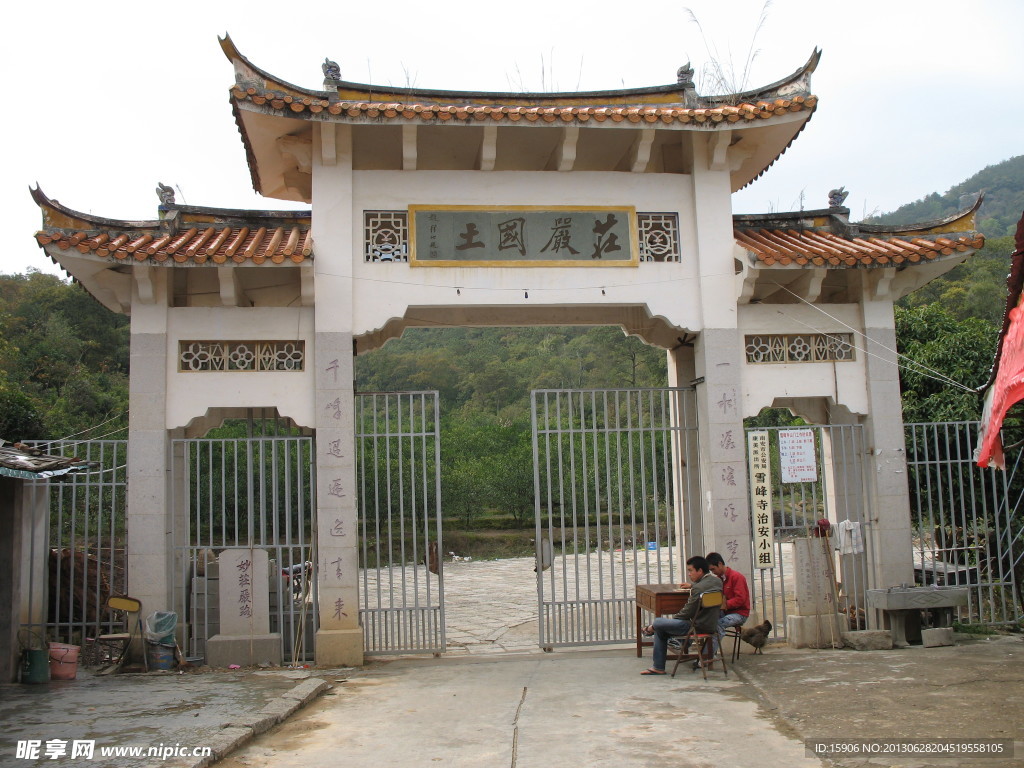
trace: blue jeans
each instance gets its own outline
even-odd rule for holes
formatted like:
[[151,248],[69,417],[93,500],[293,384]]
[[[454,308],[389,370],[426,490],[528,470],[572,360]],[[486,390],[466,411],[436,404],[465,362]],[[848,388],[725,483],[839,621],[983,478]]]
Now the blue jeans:
[[654,636],[653,659],[652,668],[664,671],[666,666],[667,646],[669,639],[674,636],[683,636],[689,632],[691,624],[690,620],[659,617],[653,621]]
[[727,628],[742,625],[748,617],[742,615],[737,613],[730,613],[721,615],[718,622],[718,629],[717,633],[713,639],[712,658],[718,653],[718,649],[723,633]]

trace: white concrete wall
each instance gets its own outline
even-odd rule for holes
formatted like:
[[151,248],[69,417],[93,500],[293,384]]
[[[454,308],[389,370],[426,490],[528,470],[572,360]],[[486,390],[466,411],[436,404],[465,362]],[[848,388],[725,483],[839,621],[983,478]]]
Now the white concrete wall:
[[[755,416],[765,407],[770,407],[775,398],[825,397],[848,408],[853,413],[864,415],[869,411],[866,381],[867,368],[863,337],[854,334],[855,356],[854,361],[783,364],[746,363],[743,354],[743,418]],[[747,334],[853,333],[850,328],[862,331],[861,312],[857,305],[821,305],[820,309],[837,319],[831,319],[818,309],[802,305],[739,305],[739,316],[741,344]]]
[[[167,315],[166,428],[171,429],[185,426],[194,418],[203,416],[209,408],[276,407],[282,416],[291,418],[301,426],[314,425],[313,403],[315,352],[313,340],[313,308],[256,308],[190,307],[169,309]],[[304,371],[216,372],[178,370],[179,342],[183,340],[223,341],[234,340],[260,340],[304,341],[306,357]]]
[[[686,175],[588,172],[562,173],[537,172],[356,171],[352,175],[353,331],[356,336],[382,328],[389,319],[404,317],[407,307],[495,305],[532,307],[557,305],[646,304],[652,316],[661,316],[679,328],[697,329],[700,322],[700,293],[697,269],[697,249],[692,188]],[[679,213],[682,261],[678,263],[642,263],[637,267],[415,267],[402,263],[364,263],[362,214],[363,210],[403,210],[410,205],[564,205],[581,206],[614,205],[633,206],[639,211]],[[324,187],[342,183],[344,176],[329,171]],[[318,297],[324,266],[317,262]],[[318,260],[324,245],[318,238],[316,246]],[[728,217],[728,197],[723,204]],[[527,300],[523,293],[534,288]]]

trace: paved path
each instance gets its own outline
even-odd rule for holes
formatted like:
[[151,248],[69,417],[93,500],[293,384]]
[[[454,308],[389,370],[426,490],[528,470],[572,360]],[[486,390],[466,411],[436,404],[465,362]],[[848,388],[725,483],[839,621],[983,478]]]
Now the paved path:
[[682,672],[676,679],[641,677],[642,662],[619,651],[600,650],[543,654],[404,660],[374,665],[341,685],[275,731],[260,737],[219,764],[225,768],[327,768],[341,765],[392,768],[443,766],[450,768],[561,768],[568,765],[607,768],[701,767],[716,765],[819,767],[819,760],[805,757],[803,742],[781,732],[744,693],[748,685],[720,674],[705,682],[700,676]]
[[[538,592],[534,557],[485,561],[457,561],[444,563],[447,647],[449,655],[536,651],[539,647],[538,622]],[[678,570],[671,574],[667,561],[659,562],[656,558],[642,550],[611,553],[604,552],[578,558],[555,558],[552,569],[545,572],[545,593],[549,598],[553,589],[562,590],[563,579],[569,594],[576,594],[577,587],[582,594],[631,596],[635,594],[634,566],[639,570],[641,583],[669,582],[672,574],[679,579]],[[597,567],[599,556],[605,568]],[[612,565],[615,571],[614,578],[610,573]],[[604,579],[597,577],[603,571]]]
[[[445,560],[443,569],[447,650],[448,655],[534,651],[540,646],[538,627],[538,590],[533,556],[495,560]],[[606,596],[633,597],[635,583],[669,583],[683,579],[679,568],[670,568],[667,551],[659,553],[627,550],[555,558],[552,568],[545,572],[545,599],[550,600],[552,594],[582,595],[591,597]],[[407,584],[411,601],[415,589],[418,600],[436,603],[437,578],[419,566],[393,572],[381,571],[381,579],[389,574],[396,590]],[[778,580],[784,579],[792,603],[792,546],[783,545]],[[370,605],[376,605],[377,572],[366,573]],[[772,601],[772,588],[754,582],[757,601]],[[775,616],[783,616],[780,584],[775,584]],[[382,587],[386,606],[387,587]]]

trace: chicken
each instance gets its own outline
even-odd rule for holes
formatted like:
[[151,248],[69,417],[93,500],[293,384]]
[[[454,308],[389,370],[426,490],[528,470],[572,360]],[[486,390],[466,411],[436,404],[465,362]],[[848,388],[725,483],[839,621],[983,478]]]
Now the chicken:
[[761,624],[741,630],[740,636],[742,640],[755,648],[754,653],[762,653],[762,648],[766,643],[772,628],[770,621],[766,620]]

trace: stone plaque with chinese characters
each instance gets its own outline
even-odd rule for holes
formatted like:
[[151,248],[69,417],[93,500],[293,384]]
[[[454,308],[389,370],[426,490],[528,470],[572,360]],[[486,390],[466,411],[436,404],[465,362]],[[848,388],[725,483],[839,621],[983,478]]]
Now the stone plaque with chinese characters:
[[410,260],[411,266],[635,266],[639,264],[635,208],[629,207],[547,207],[421,206],[410,206],[412,241]]
[[229,549],[221,553],[218,558],[220,579],[220,636],[266,635],[269,631],[269,606],[268,553],[261,549]]
[[761,569],[775,568],[774,528],[771,486],[771,469],[768,431],[755,431],[747,433],[748,447],[748,464],[750,475],[751,512],[755,567]]

